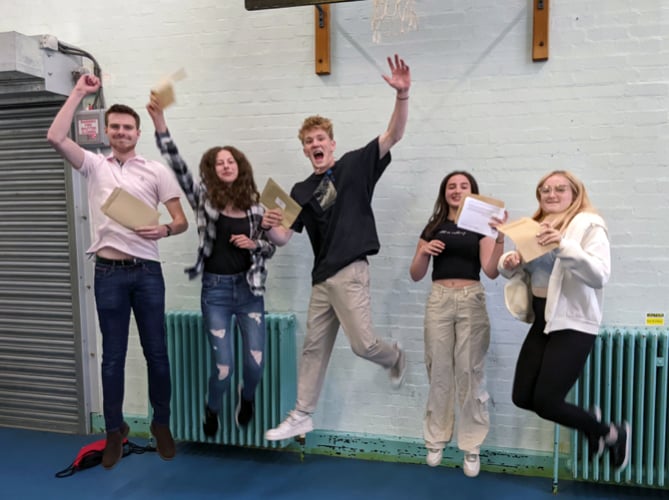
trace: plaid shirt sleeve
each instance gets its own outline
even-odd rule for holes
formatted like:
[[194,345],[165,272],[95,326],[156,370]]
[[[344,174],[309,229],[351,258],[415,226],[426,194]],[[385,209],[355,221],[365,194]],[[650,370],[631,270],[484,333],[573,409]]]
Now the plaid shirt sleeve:
[[162,156],[173,171],[179,184],[193,209],[196,211],[200,203],[200,185],[194,183],[192,175],[189,171],[186,163],[180,155],[177,147],[168,130],[163,133],[155,132],[157,146]]
[[272,257],[277,247],[268,240],[264,230],[260,229],[264,210],[260,205],[253,205],[248,212],[251,225],[251,238],[256,243],[257,247],[251,254],[252,265],[246,275],[247,281],[251,290],[254,295],[263,295],[265,291],[265,283],[267,276],[266,260]]

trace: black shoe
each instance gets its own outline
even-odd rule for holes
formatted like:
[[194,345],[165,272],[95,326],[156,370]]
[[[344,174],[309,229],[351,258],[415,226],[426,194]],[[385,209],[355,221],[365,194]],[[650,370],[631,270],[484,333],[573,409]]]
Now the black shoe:
[[629,461],[630,449],[631,430],[628,422],[624,421],[619,425],[614,424],[617,430],[617,441],[609,446],[612,466],[614,467],[615,472],[620,472],[626,467]]
[[[589,456],[591,460],[596,460],[600,458],[604,451],[605,447],[605,441],[604,436],[588,436]],[[596,422],[601,422],[602,415],[599,406],[592,406],[589,412],[592,417],[598,421]]]
[[207,404],[205,407],[205,417],[203,423],[203,430],[204,434],[208,437],[213,437],[217,434],[219,424],[218,421],[218,414],[210,410]]
[[237,426],[242,427],[246,426],[252,418],[254,413],[254,400],[244,400],[242,393],[243,386],[240,384],[238,387],[238,403],[236,409],[236,420]]

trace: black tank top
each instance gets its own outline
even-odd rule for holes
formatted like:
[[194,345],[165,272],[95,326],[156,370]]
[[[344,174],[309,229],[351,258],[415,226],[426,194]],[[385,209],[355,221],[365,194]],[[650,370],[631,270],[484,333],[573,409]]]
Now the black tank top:
[[225,275],[230,275],[245,272],[250,268],[251,262],[251,254],[249,250],[238,248],[230,242],[231,235],[238,234],[250,235],[250,225],[247,217],[239,218],[229,217],[220,213],[216,223],[216,236],[211,255],[204,260],[204,271],[211,273]]

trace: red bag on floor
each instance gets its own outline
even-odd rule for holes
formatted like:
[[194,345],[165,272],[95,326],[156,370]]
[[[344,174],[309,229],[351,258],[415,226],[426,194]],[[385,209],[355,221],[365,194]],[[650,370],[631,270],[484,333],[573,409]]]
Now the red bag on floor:
[[[78,471],[90,468],[101,464],[103,452],[106,444],[106,438],[86,445],[80,449],[73,463],[65,469],[55,474],[56,478],[69,477]],[[147,446],[142,447],[131,442],[125,437],[123,440],[123,458],[132,453],[141,454],[147,451],[156,451],[155,447]]]

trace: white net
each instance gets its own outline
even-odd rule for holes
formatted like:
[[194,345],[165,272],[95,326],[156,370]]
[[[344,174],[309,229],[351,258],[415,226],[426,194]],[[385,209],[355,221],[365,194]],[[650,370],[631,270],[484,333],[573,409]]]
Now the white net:
[[371,24],[372,34],[372,39],[374,43],[380,43],[384,36],[395,35],[409,31],[417,30],[418,20],[415,10],[415,0],[373,0],[373,11]]

